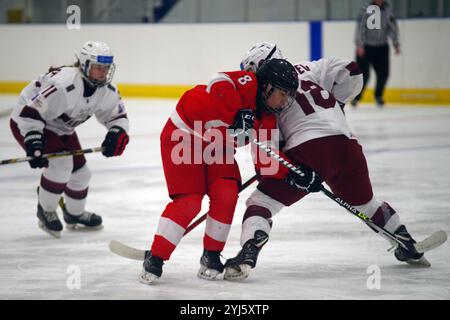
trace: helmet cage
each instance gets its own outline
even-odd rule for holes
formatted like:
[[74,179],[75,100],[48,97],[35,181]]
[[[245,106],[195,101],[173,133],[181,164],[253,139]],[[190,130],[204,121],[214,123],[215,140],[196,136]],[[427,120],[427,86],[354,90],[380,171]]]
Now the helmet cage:
[[[101,87],[111,83],[114,75],[115,69],[115,65],[113,62],[113,56],[107,56],[101,55],[95,56],[91,55],[91,57],[86,59],[84,63],[80,61],[80,68],[82,72],[84,78],[91,86],[96,87]],[[105,80],[99,80],[91,78],[89,75],[92,65],[102,65],[108,67],[108,71]]]
[[[295,99],[299,83],[297,71],[289,62],[283,59],[269,59],[271,60],[266,60],[256,73],[261,92],[261,99],[266,110],[267,111],[272,113],[274,112],[278,113],[292,105]],[[287,94],[287,99],[283,105],[276,109],[271,108],[266,103],[276,88]]]
[[[286,88],[284,88],[278,85],[273,84],[269,82],[262,88],[262,99],[265,110],[269,113],[274,113],[279,114],[284,110],[288,109],[287,108],[291,107],[295,100],[296,94],[296,90],[286,90]],[[287,94],[287,99],[285,103],[281,106],[278,108],[272,108],[267,105],[267,101],[275,89],[279,89]]]

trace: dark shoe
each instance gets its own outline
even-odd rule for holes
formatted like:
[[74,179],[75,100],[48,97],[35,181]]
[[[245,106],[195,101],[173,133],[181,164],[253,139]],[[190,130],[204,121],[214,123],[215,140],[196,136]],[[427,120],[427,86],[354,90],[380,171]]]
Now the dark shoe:
[[203,254],[200,260],[200,264],[201,266],[197,274],[200,278],[208,280],[212,280],[216,278],[219,274],[223,272],[224,266],[220,259],[220,251],[209,251],[204,248]]
[[394,234],[396,235],[399,240],[400,240],[406,245],[407,249],[406,249],[399,245],[396,249],[394,255],[399,261],[406,262],[410,260],[417,260],[423,257],[423,253],[418,253],[414,246],[416,242],[411,236],[403,225],[401,225]]
[[151,284],[157,279],[161,277],[163,270],[162,272],[162,267],[164,263],[162,259],[161,258],[156,256],[152,256],[151,251],[149,251],[146,256],[143,265],[143,269],[140,277],[140,281],[143,283],[147,284]]
[[79,215],[73,215],[69,213],[65,207],[63,209],[63,217],[67,227],[70,229],[74,229],[78,227],[101,228],[102,226],[102,217],[94,213],[86,211]]
[[241,280],[247,278],[252,268],[255,268],[258,256],[260,251],[265,244],[269,239],[268,234],[261,230],[257,230],[253,239],[249,239],[243,246],[239,252],[236,257],[227,260],[225,264],[225,271],[224,280]]
[[60,238],[60,232],[62,231],[63,227],[60,221],[56,212],[57,211],[47,211],[43,210],[42,206],[38,203],[37,214],[37,216],[39,220],[39,227],[46,232],[53,236],[57,238]]

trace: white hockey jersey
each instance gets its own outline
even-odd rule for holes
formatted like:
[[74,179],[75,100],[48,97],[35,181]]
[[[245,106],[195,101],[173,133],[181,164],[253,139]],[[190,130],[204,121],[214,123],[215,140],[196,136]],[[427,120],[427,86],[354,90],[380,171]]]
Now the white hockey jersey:
[[352,61],[337,59],[321,59],[313,62],[302,62],[294,65],[298,72],[300,84],[296,96],[296,102],[278,116],[278,125],[281,135],[286,143],[282,151],[284,152],[307,141],[325,136],[344,135],[351,137],[351,131],[344,114],[337,100],[343,103],[350,101],[362,90],[362,75],[357,65]]
[[92,115],[96,116],[97,120],[108,129],[114,126],[118,126],[129,132],[129,124],[124,106],[116,87],[110,84],[96,89],[90,97],[84,97],[84,85],[80,71],[75,67],[63,67],[52,72],[42,75],[23,89],[20,95],[19,101],[13,111],[11,117],[16,122],[21,133],[24,137],[30,131],[43,132],[44,127],[49,130],[59,135],[69,135],[74,132],[74,128],[89,119]]
[[296,66],[300,76],[305,76],[310,80],[317,83],[324,89],[332,93],[337,100],[342,103],[347,103],[353,100],[361,91],[363,84],[363,80],[362,73],[357,64],[351,60],[332,58],[327,59],[322,59],[315,61],[308,61],[297,63]]

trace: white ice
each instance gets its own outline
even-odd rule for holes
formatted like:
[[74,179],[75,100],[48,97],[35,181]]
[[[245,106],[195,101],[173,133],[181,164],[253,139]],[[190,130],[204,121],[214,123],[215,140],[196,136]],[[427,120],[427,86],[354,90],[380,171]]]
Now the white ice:
[[[149,248],[161,213],[168,201],[159,152],[159,132],[176,105],[176,100],[142,100],[126,99],[132,130],[130,142],[123,157],[106,159],[99,154],[86,155],[93,176],[89,191],[88,209],[103,215],[105,229],[95,232],[63,231],[61,240],[52,238],[37,227],[35,189],[39,181],[40,171],[30,169],[26,163],[0,166],[0,299],[450,299],[450,252],[448,243],[426,255],[432,264],[430,269],[413,268],[396,260],[391,253],[387,253],[388,243],[343,209],[321,194],[310,195],[297,204],[285,209],[274,218],[274,226],[268,243],[261,252],[258,265],[244,282],[208,281],[197,278],[204,226],[200,225],[179,244],[170,261],[165,264],[163,276],[157,284],[148,287],[137,280],[143,264],[114,255],[108,249],[109,240],[115,239],[140,248]],[[401,107],[389,106],[381,110],[367,104],[355,110],[346,106],[347,117],[365,151],[376,196],[390,203],[416,239],[420,240],[439,229],[450,231],[450,108],[436,107]],[[233,257],[239,249],[240,225],[245,208],[244,203],[254,185],[241,194],[232,229],[223,256]],[[0,118],[0,159],[23,157],[24,153],[10,134],[8,118]],[[84,148],[100,145],[106,130],[93,119],[76,129]],[[238,153],[244,179],[249,178],[253,173],[248,154],[243,150]],[[16,97],[1,97],[0,104],[12,104]],[[378,274],[372,270],[379,270],[379,289],[375,278]],[[206,199],[201,213],[207,210]]]

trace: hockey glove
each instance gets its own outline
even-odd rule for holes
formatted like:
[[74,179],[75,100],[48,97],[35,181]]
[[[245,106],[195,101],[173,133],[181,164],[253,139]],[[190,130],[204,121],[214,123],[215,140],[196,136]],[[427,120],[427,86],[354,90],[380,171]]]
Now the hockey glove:
[[252,129],[254,124],[254,119],[255,117],[253,111],[250,109],[241,109],[236,113],[233,124],[227,129],[229,129],[233,131],[229,134],[233,137],[235,137],[244,136],[248,134],[248,130]]
[[300,189],[305,192],[319,192],[322,187],[322,180],[318,174],[304,165],[298,165],[297,168],[299,170],[304,174],[302,175],[298,174],[291,170],[290,170],[288,175],[285,180],[289,185],[294,186]]
[[123,152],[125,148],[129,141],[129,137],[123,128],[116,126],[112,126],[109,130],[102,144],[103,149],[102,153],[105,157],[120,156]]
[[27,156],[33,157],[33,159],[29,161],[31,168],[40,168],[48,166],[48,159],[42,157],[45,144],[44,136],[41,132],[37,131],[28,132],[24,138],[24,142]]

